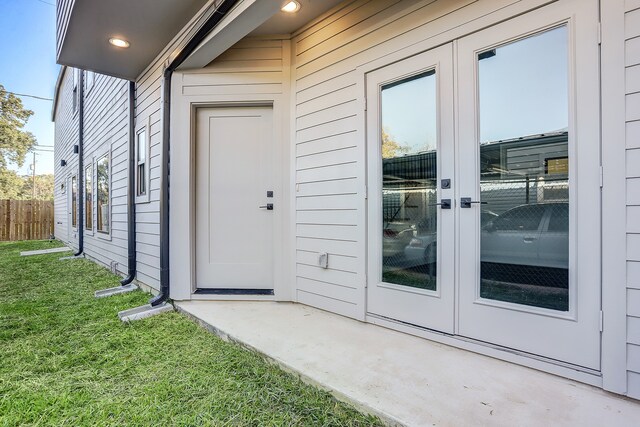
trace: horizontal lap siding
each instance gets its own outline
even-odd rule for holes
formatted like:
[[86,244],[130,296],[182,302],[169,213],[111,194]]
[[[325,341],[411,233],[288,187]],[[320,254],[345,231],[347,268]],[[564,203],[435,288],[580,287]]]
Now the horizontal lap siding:
[[[203,21],[214,9],[209,9],[202,15],[193,18],[174,38],[142,74],[136,79],[135,124],[136,128],[145,124],[149,125],[149,140],[150,144],[149,163],[149,202],[136,204],[136,224],[137,280],[158,291],[160,287],[160,228],[159,224],[160,212],[159,200],[162,181],[161,177],[162,149],[161,97],[162,87],[162,72],[172,53],[180,50],[186,43]],[[114,211],[126,212],[126,198],[123,198],[124,206],[114,206]],[[126,195],[125,186],[122,190]]]
[[626,0],[625,27],[625,63],[626,115],[626,140],[627,150],[626,154],[627,234],[627,348],[628,395],[640,399],[640,2],[636,0]]
[[[298,301],[353,317],[362,318],[364,312],[365,260],[364,164],[365,147],[359,128],[363,106],[358,99],[358,67],[467,23],[471,17],[485,16],[518,1],[513,0],[487,1],[461,0],[457,1],[357,0],[344,4],[295,35],[292,41],[295,88],[296,222],[297,297]],[[329,252],[329,269],[317,267],[318,252]]]
[[[127,272],[128,257],[127,212],[128,158],[128,81],[102,75],[96,75],[93,87],[85,91],[84,148],[84,166],[92,165],[93,181],[92,216],[93,220],[92,231],[85,231],[84,244],[84,252],[92,259],[108,267],[114,262],[117,271],[122,274]],[[111,158],[110,169],[110,234],[101,233],[96,230],[97,220],[96,162],[106,153],[110,153]],[[115,207],[123,207],[118,211]]]
[[[72,247],[77,248],[77,238],[69,223],[69,208],[67,201],[70,183],[68,177],[77,174],[77,155],[73,154],[73,146],[78,142],[78,113],[73,111],[73,68],[65,68],[58,95],[56,99],[57,105],[55,118],[54,149],[54,216],[55,222],[54,233],[55,237]],[[66,166],[59,165],[62,160],[67,162]],[[63,192],[63,184],[66,190]]]

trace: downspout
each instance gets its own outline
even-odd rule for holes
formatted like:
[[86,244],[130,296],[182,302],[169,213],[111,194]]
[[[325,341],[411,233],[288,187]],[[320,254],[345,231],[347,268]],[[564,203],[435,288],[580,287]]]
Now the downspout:
[[84,70],[80,70],[78,83],[79,87],[78,113],[79,117],[78,152],[78,197],[77,201],[78,205],[78,228],[79,232],[78,239],[78,251],[73,255],[77,257],[83,254],[84,234],[84,208],[85,204],[84,197],[84,169],[83,154],[84,132]]
[[129,284],[135,279],[136,273],[136,212],[135,196],[136,192],[135,183],[136,164],[135,153],[135,95],[136,85],[134,81],[129,81],[129,122],[128,126],[129,138],[129,152],[128,175],[128,191],[127,204],[128,222],[127,226],[128,234],[128,276],[119,282],[124,286]]
[[162,148],[160,208],[160,293],[149,301],[151,306],[156,306],[168,300],[170,291],[170,274],[169,259],[170,255],[169,244],[169,234],[170,230],[169,223],[169,188],[170,182],[169,178],[170,156],[171,81],[173,73],[193,52],[206,37],[233,7],[239,0],[223,0],[222,4],[218,7],[164,71],[163,75],[162,130]]

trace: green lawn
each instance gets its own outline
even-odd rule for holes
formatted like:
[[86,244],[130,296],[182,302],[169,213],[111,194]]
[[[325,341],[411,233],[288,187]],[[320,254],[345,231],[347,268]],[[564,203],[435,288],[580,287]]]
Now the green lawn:
[[140,292],[100,299],[93,298],[93,291],[116,285],[119,278],[86,259],[60,261],[61,253],[20,258],[19,251],[59,246],[59,243],[39,242],[2,243],[0,247],[0,426],[35,425],[94,426],[170,426],[203,425],[348,426],[379,425],[379,420],[363,415],[324,392],[303,383],[296,377],[266,362],[258,355],[217,338],[178,313],[168,313],[129,324],[122,324],[117,317],[118,311],[147,303],[149,295]]

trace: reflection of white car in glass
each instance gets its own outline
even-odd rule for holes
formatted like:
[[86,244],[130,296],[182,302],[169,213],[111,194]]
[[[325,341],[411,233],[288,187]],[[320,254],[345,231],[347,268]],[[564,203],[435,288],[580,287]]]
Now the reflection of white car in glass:
[[383,258],[398,258],[402,256],[405,247],[411,240],[414,234],[414,229],[409,227],[405,224],[399,225],[393,225],[389,224],[383,231]]
[[[427,265],[431,271],[435,271],[436,256],[437,250],[437,238],[435,229],[431,229],[416,233],[404,250],[405,257],[406,261],[409,266]],[[484,209],[481,213],[481,224],[483,225],[497,218],[499,216],[493,212]]]
[[482,263],[507,264],[521,266],[568,269],[568,221],[569,208],[568,203],[556,202],[525,205],[512,208],[486,224],[481,230],[481,259]]

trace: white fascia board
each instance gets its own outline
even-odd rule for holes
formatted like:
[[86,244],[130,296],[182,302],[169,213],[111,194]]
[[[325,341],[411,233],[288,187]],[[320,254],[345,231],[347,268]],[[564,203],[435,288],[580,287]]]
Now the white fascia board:
[[240,40],[275,14],[279,12],[282,5],[282,0],[244,0],[234,7],[207,37],[185,61],[178,68],[178,70],[193,69],[203,68],[212,61]]

